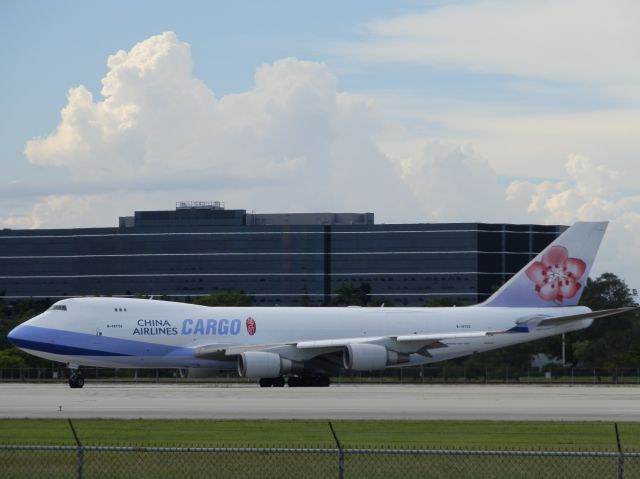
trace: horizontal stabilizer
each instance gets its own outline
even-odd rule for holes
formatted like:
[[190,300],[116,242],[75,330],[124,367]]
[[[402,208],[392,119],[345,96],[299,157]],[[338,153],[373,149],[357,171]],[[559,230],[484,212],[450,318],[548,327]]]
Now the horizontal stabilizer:
[[638,309],[637,307],[625,307],[621,308],[611,309],[606,310],[594,311],[572,315],[555,317],[543,315],[536,315],[531,317],[516,319],[516,326],[510,329],[488,334],[522,333],[526,333],[541,328],[558,326],[578,321],[601,318],[620,314]]
[[589,319],[596,319],[619,314],[639,309],[636,307],[622,307],[624,308],[619,308],[596,311],[581,314],[544,319],[538,323],[538,326],[555,326],[574,321]]

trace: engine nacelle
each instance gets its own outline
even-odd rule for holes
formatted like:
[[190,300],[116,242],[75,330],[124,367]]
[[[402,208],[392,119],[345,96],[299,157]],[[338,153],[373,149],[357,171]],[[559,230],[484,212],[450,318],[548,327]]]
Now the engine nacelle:
[[343,362],[345,369],[359,371],[366,371],[383,369],[388,366],[409,362],[409,354],[389,350],[384,346],[372,344],[349,344],[344,348],[343,355]]
[[250,351],[239,354],[238,358],[238,372],[241,377],[254,378],[275,378],[279,376],[303,369],[303,364],[300,362],[281,357],[279,354],[275,353],[259,351]]

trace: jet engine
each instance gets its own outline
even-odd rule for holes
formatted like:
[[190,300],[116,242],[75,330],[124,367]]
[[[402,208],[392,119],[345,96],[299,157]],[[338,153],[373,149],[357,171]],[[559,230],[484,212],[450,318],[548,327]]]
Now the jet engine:
[[254,378],[275,378],[295,371],[299,371],[303,369],[303,364],[300,362],[281,357],[279,354],[275,353],[259,351],[248,351],[238,355],[238,372],[241,377]]
[[409,362],[409,354],[390,350],[383,346],[372,344],[348,344],[343,351],[343,362],[345,369],[359,371],[378,370],[393,365]]

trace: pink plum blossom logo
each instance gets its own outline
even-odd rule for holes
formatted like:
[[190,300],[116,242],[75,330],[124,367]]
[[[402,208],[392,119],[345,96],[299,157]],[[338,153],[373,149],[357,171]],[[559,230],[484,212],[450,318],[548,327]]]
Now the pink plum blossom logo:
[[250,317],[246,319],[246,328],[249,335],[253,336],[256,332],[257,328],[255,320]]
[[586,263],[580,259],[570,257],[567,249],[563,246],[552,246],[542,257],[542,261],[537,261],[530,266],[526,271],[526,275],[535,285],[535,290],[540,297],[546,301],[556,301],[561,302],[566,299],[570,299],[576,295],[582,286],[579,281],[586,269]]

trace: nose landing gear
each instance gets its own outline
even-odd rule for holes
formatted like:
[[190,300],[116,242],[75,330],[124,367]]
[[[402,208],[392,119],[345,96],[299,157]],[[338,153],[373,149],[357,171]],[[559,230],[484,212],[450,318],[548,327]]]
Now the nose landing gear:
[[70,387],[73,388],[82,388],[84,385],[85,380],[82,374],[79,370],[80,369],[72,369],[69,378],[68,382]]

